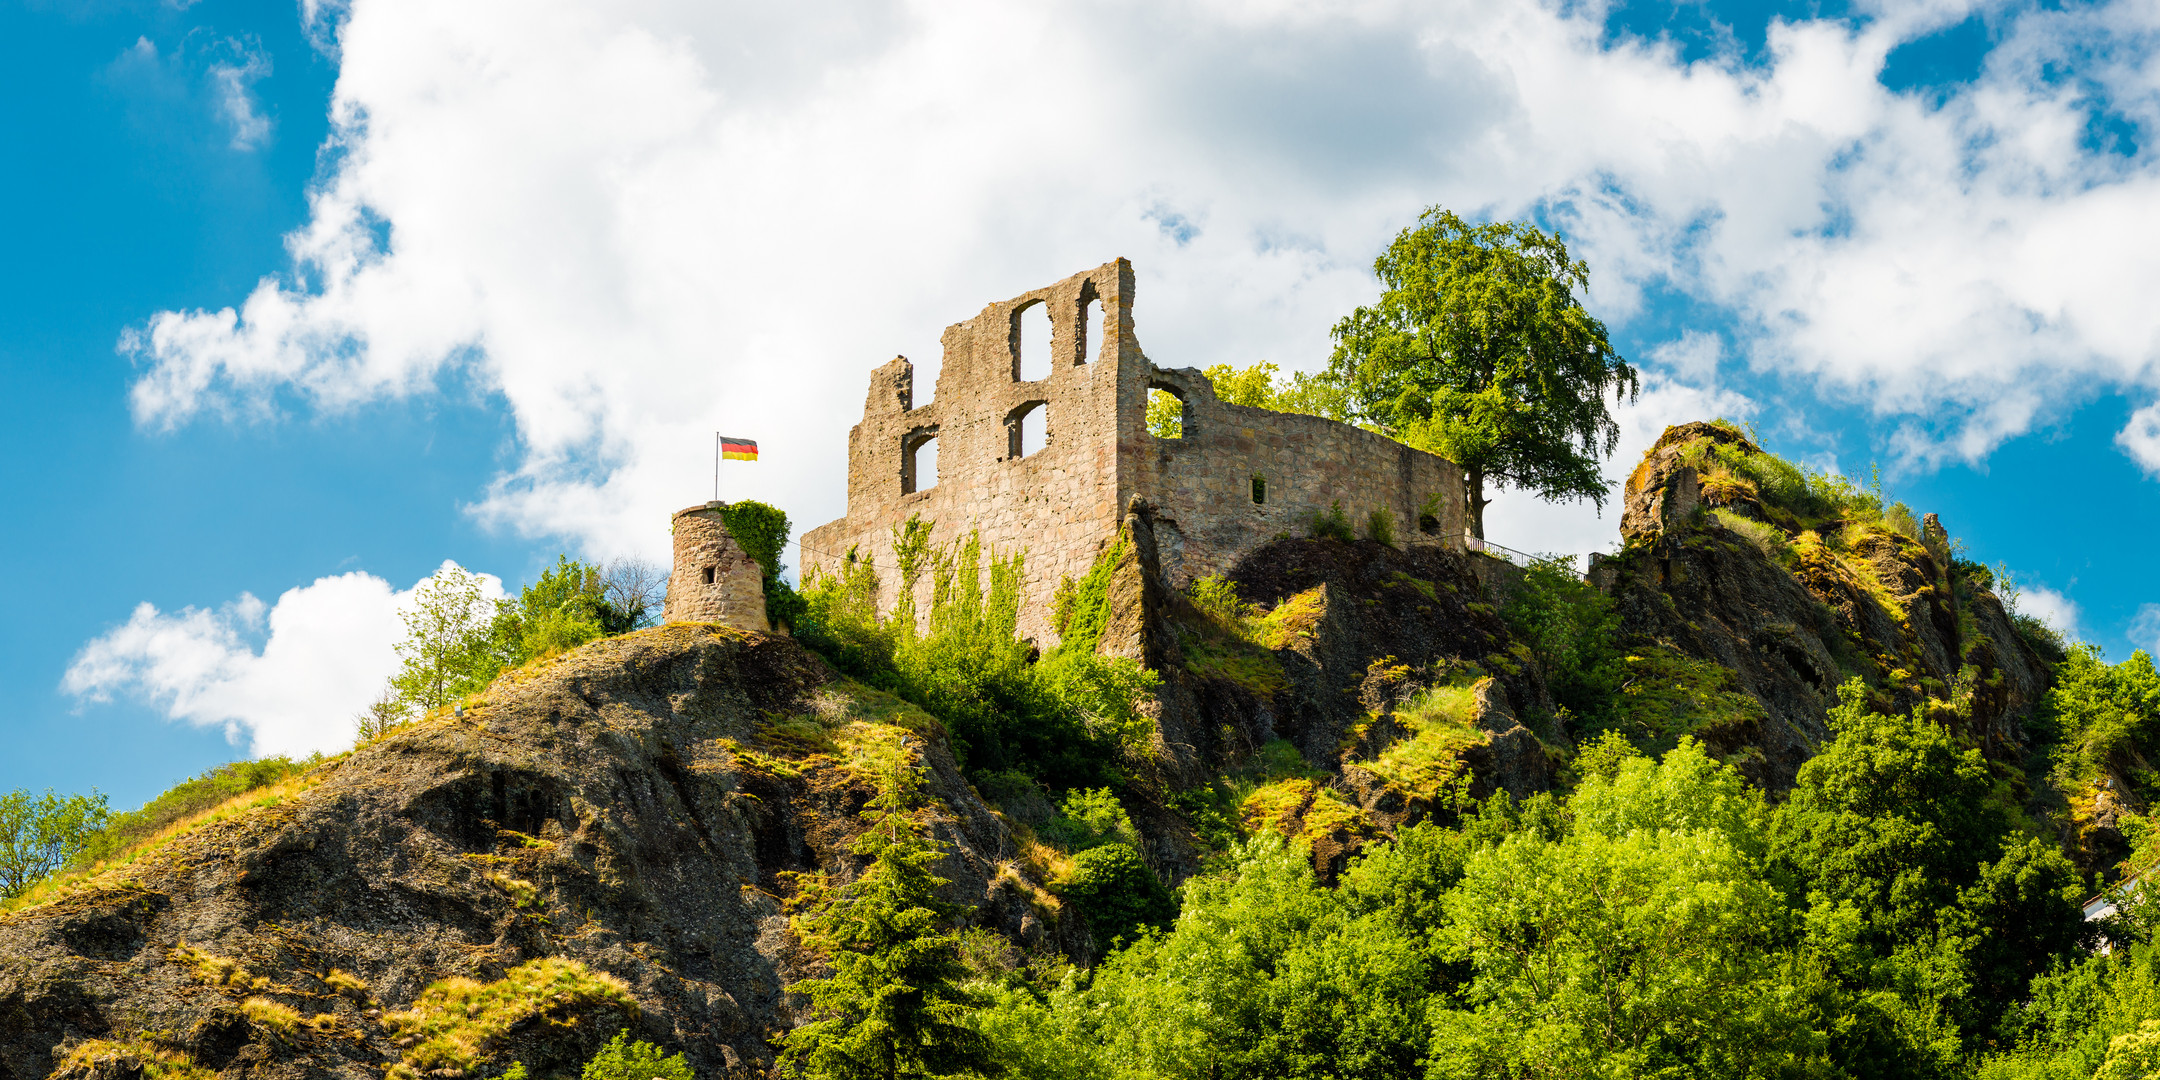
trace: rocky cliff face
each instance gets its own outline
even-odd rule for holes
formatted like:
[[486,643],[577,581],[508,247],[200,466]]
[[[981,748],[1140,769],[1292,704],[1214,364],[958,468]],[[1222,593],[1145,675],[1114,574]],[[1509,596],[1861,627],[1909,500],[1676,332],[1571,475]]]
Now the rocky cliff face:
[[1799,767],[1829,734],[1823,720],[1841,682],[1859,675],[1874,689],[1879,707],[1902,712],[1918,707],[1974,738],[1993,758],[2015,761],[2025,747],[2020,724],[2048,689],[2048,668],[2018,633],[1997,597],[1954,574],[1949,539],[1931,514],[1910,536],[1888,526],[1797,520],[1752,483],[1703,465],[1714,446],[1759,455],[1751,441],[1727,428],[1698,422],[1668,429],[1627,482],[1621,530],[1628,545],[1619,557],[1595,560],[1591,579],[1616,600],[1626,633],[1729,668],[1741,690],[1759,702],[1766,720],[1697,733],[1714,752],[1738,759],[1754,780],[1773,791],[1789,786]]
[[[956,772],[936,723],[918,711],[842,680],[792,641],[703,626],[672,626],[597,643],[500,682],[464,716],[415,724],[322,769],[279,803],[197,829],[44,905],[0,917],[0,1080],[155,1072],[180,1060],[227,1077],[380,1076],[414,1051],[415,1027],[392,1032],[383,1021],[453,975],[514,999],[506,973],[553,973],[503,1033],[474,1036],[492,1071],[520,1058],[536,1070],[572,1068],[620,1027],[684,1050],[700,1076],[752,1075],[771,1058],[766,1036],[792,1024],[784,987],[804,972],[781,910],[791,872],[848,872],[858,811],[873,791],[866,761],[904,753],[926,764],[950,896],[1017,941],[1066,946],[1058,920],[1030,904],[1033,886],[1010,862],[1011,837]],[[581,964],[593,975],[580,979],[525,964],[544,958]]]
[[[1503,789],[1523,797],[1553,784],[1552,752],[1568,747],[1566,732],[1554,725],[1534,734],[1518,717],[1553,713],[1548,691],[1499,616],[1496,595],[1478,574],[1509,572],[1498,560],[1430,547],[1397,548],[1373,541],[1276,540],[1242,557],[1225,579],[1265,616],[1259,642],[1229,640],[1217,621],[1165,584],[1156,561],[1152,511],[1141,502],[1125,518],[1130,551],[1111,583],[1115,619],[1103,639],[1102,651],[1138,659],[1163,677],[1156,710],[1161,774],[1139,792],[1139,817],[1151,840],[1150,861],[1165,878],[1177,882],[1199,869],[1199,852],[1187,827],[1160,804],[1167,794],[1250,768],[1263,746],[1284,740],[1320,775],[1271,824],[1310,843],[1322,876],[1338,872],[1365,841],[1448,810],[1448,783],[1460,779],[1475,799]],[[1393,775],[1375,763],[1418,735],[1395,716],[1450,683],[1467,683],[1476,703],[1446,763],[1416,777]]]

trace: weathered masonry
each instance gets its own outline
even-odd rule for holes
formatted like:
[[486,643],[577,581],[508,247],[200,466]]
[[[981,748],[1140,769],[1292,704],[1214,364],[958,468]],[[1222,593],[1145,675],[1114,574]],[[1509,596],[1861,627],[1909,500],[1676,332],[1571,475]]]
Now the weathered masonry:
[[[1279,536],[1309,536],[1314,516],[1338,501],[1359,529],[1375,508],[1391,514],[1398,544],[1462,544],[1462,471],[1447,460],[1343,423],[1219,402],[1208,379],[1195,369],[1157,369],[1140,348],[1133,328],[1133,267],[1121,259],[996,304],[943,332],[943,362],[933,402],[915,405],[912,364],[902,356],[873,372],[863,420],[851,431],[847,516],[804,534],[799,566],[831,571],[851,549],[878,566],[883,611],[897,599],[891,529],[915,514],[935,523],[934,542],[949,542],[979,528],[985,548],[1026,553],[1020,632],[1046,646],[1055,642],[1047,607],[1061,578],[1081,576],[1116,531],[1128,503],[1136,496],[1154,508],[1163,571],[1173,588],[1229,568],[1241,555]],[[1049,314],[1049,375],[1022,382],[1022,318],[1040,304]],[[1183,403],[1182,437],[1157,439],[1145,429],[1146,402],[1151,389],[1166,390]],[[1044,444],[1029,453],[1022,433],[1040,422]],[[935,442],[935,481],[924,465]]]
[[721,514],[727,504],[715,501],[677,511],[672,520],[672,568],[663,607],[663,622],[711,622],[762,633],[773,629],[767,618],[760,567],[733,538]]

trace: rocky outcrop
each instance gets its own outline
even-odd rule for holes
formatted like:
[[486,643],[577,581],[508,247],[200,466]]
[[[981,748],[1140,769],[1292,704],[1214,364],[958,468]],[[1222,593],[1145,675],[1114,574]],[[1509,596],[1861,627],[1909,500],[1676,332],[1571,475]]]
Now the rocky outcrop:
[[1727,668],[1768,717],[1758,724],[1701,734],[1711,751],[1735,760],[1756,782],[1774,791],[1789,786],[1801,765],[1829,735],[1824,719],[1839,684],[1856,675],[1867,682],[1884,710],[1930,709],[1941,721],[1963,729],[1997,759],[2016,760],[2025,750],[2020,723],[2048,688],[2048,668],[2018,633],[1996,596],[1953,572],[1948,535],[1932,514],[1916,537],[1881,528],[1841,531],[1836,552],[1814,534],[1801,535],[1743,484],[1706,485],[1694,461],[1707,441],[1759,454],[1753,442],[1725,427],[1697,422],[1668,428],[1629,479],[1624,492],[1623,553],[1593,560],[1589,580],[1614,597],[1627,634]]
[[[903,752],[927,766],[935,833],[947,848],[948,897],[976,909],[976,920],[1026,944],[1085,948],[1029,901],[1035,890],[1011,864],[1007,829],[961,780],[936,722],[883,696],[837,680],[821,660],[786,639],[692,624],[607,639],[503,680],[462,716],[417,724],[322,768],[283,800],[201,828],[44,904],[0,917],[0,1080],[41,1079],[86,1039],[138,1046],[141,1054],[183,1054],[226,1077],[380,1076],[406,1052],[381,1020],[448,976],[488,982],[535,958],[560,958],[621,981],[631,1004],[543,1015],[491,1044],[492,1069],[521,1056],[536,1072],[573,1067],[619,1026],[685,1051],[699,1076],[751,1075],[771,1060],[767,1036],[792,1024],[786,985],[807,971],[782,913],[792,871],[853,875],[857,813],[874,790],[862,754]],[[326,982],[334,969],[357,976],[362,992]],[[306,1022],[293,1026],[251,998],[294,1011]]]

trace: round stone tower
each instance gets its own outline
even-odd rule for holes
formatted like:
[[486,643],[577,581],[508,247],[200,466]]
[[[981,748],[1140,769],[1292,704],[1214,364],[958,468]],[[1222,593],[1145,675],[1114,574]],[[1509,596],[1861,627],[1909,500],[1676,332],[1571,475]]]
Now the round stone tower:
[[664,622],[711,622],[760,633],[772,631],[765,608],[761,567],[735,542],[721,516],[726,503],[713,501],[679,511],[673,518],[673,563],[663,610]]

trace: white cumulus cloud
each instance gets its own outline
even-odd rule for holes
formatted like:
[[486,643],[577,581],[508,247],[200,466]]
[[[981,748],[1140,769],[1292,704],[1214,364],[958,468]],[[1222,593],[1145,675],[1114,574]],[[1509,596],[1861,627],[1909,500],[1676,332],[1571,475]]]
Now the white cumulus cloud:
[[2160,403],[2137,409],[2117,437],[2118,445],[2149,474],[2160,478]]
[[705,496],[713,430],[760,439],[765,458],[725,479],[724,495],[775,500],[808,526],[841,513],[845,444],[870,369],[899,351],[932,368],[941,328],[1001,299],[1123,254],[1138,264],[1140,339],[1166,367],[1269,360],[1308,371],[1326,360],[1328,326],[1371,293],[1370,258],[1426,204],[1503,217],[1543,212],[1594,267],[1593,309],[1623,325],[1653,287],[1677,290],[1727,325],[1676,345],[1655,414],[1677,418],[1721,361],[1812,380],[1901,419],[1905,452],[1921,461],[1974,457],[2098,391],[2156,382],[2160,158],[2134,150],[2160,121],[2160,67],[2148,62],[2160,12],[2144,1],[1995,11],[1996,45],[1971,83],[1897,94],[1880,80],[1890,50],[1966,18],[1965,3],[1871,4],[1869,19],[1773,22],[1760,64],[1730,54],[1684,62],[1670,45],[1606,35],[1599,4],[1366,2],[1340,5],[1112,0],[1074,7],[961,0],[794,5],[576,0],[358,0],[316,9],[340,63],[326,163],[308,224],[287,238],[292,262],[227,309],[158,312],[124,339],[144,369],[132,392],[138,421],[156,428],[211,415],[265,416],[294,395],[326,411],[422,392],[453,368],[499,393],[515,419],[522,455],[474,501],[478,516],[528,534],[572,536],[594,555],[659,550],[666,512]]
[[[372,575],[357,572],[323,578],[283,593],[272,606],[247,593],[217,609],[186,608],[170,614],[143,602],[123,624],[90,641],[78,653],[63,676],[62,689],[86,705],[125,697],[144,701],[177,721],[222,728],[235,744],[245,739],[252,756],[335,751],[349,746],[355,734],[354,716],[377,695],[400,664],[394,646],[405,636],[400,611],[411,595]],[[500,580],[481,574],[489,598],[501,596]]]
[[2020,588],[2016,603],[2019,613],[2037,618],[2070,639],[2077,639],[2081,633],[2081,610],[2078,604],[2063,592],[2046,587],[2029,586]]

